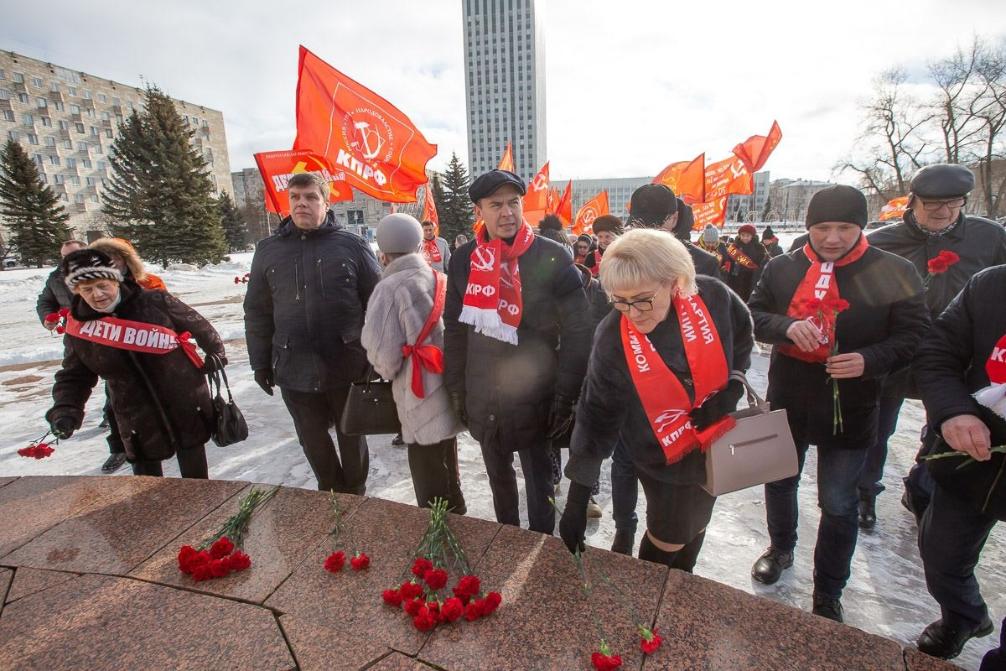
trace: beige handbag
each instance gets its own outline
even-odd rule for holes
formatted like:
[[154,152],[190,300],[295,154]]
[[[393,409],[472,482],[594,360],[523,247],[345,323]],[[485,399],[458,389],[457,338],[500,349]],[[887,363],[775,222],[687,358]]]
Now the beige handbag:
[[706,482],[702,487],[709,493],[716,496],[794,476],[798,473],[797,452],[784,409],[772,411],[768,403],[757,394],[743,375],[735,374],[731,377],[741,380],[746,389],[749,408],[732,413],[737,425],[710,446],[706,454]]

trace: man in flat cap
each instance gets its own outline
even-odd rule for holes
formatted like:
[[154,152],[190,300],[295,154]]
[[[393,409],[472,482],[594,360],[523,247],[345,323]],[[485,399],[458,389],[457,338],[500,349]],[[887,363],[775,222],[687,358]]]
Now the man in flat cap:
[[450,260],[445,314],[445,381],[456,413],[480,443],[498,522],[519,526],[519,498],[512,458],[516,451],[524,477],[530,530],[551,534],[554,528],[554,509],[549,500],[553,493],[548,442],[567,433],[586,369],[592,330],[588,301],[569,249],[534,233],[522,214],[525,183],[517,174],[503,170],[492,170],[476,178],[469,189],[477,217],[485,223],[473,240],[458,248]]
[[[841,622],[843,611],[840,599],[851,571],[851,560],[857,542],[858,482],[869,449],[876,441],[878,403],[883,377],[908,363],[930,322],[924,304],[921,278],[908,261],[869,245],[862,231],[867,222],[867,204],[862,192],[850,186],[834,185],[813,195],[807,213],[808,242],[801,248],[770,259],[749,300],[757,340],[773,344],[767,398],[774,409],[784,408],[796,446],[801,472],[809,445],[817,447],[817,496],[821,513],[814,554],[813,613]],[[774,584],[786,568],[792,567],[798,527],[798,475],[765,485],[765,505],[771,546],[755,563],[751,576],[765,584]]]
[[[975,184],[974,174],[963,165],[939,164],[921,168],[911,181],[908,207],[903,220],[872,232],[868,237],[870,245],[908,259],[926,281],[926,303],[933,320],[940,314],[974,274],[988,267],[1006,263],[1006,230],[995,222],[976,216],[964,214],[963,209]],[[905,398],[919,398],[909,370],[905,368],[889,376],[885,383],[880,404],[877,442],[871,449],[860,482],[860,527],[871,530],[876,524],[875,499],[884,488],[881,483],[889,439],[895,433],[899,413]],[[926,470],[916,465],[905,481],[904,503],[919,517],[925,511],[933,485]],[[930,275],[927,264],[944,252],[952,252],[960,258],[941,273]]]
[[685,246],[692,258],[697,273],[720,279],[719,263],[715,256],[698,248],[690,240],[690,234],[694,220],[691,208],[678,199],[670,188],[662,184],[647,184],[635,189],[630,200],[630,212],[625,229],[640,228],[652,228],[665,230],[679,239]]

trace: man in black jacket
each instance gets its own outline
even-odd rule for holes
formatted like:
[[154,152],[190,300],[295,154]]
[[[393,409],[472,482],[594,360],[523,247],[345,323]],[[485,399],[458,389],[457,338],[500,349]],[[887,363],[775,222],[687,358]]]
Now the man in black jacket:
[[[311,172],[293,176],[289,182],[291,216],[283,221],[275,234],[259,242],[253,260],[244,304],[247,347],[256,383],[270,396],[278,385],[296,428],[298,439],[319,483],[317,488],[364,495],[369,464],[368,446],[365,437],[349,437],[337,429],[351,382],[363,376],[367,368],[366,354],[359,341],[368,299],[380,277],[380,269],[373,251],[362,238],[343,229],[327,206],[329,184]],[[335,424],[339,448],[338,455],[328,431]]]
[[913,369],[918,388],[927,411],[930,431],[926,441],[934,454],[950,453],[956,456],[926,462],[935,481],[932,499],[920,521],[919,544],[928,590],[941,607],[941,619],[927,626],[918,641],[919,650],[944,659],[956,657],[970,638],[990,634],[994,628],[974,574],[983,547],[996,521],[1006,521],[1006,454],[991,449],[1006,444],[1006,266],[999,266],[977,273],[937,319],[917,353]]
[[662,229],[671,233],[683,243],[691,256],[697,273],[720,279],[720,266],[715,256],[696,247],[690,239],[694,218],[693,210],[677,197],[670,188],[662,184],[646,184],[636,189],[631,196],[629,217],[626,223],[626,229],[639,228],[651,228]]
[[468,190],[484,229],[451,256],[445,312],[445,382],[457,413],[480,444],[492,492],[497,521],[519,526],[519,502],[512,454],[517,451],[525,481],[530,530],[551,534],[554,527],[549,439],[562,437],[568,431],[585,372],[592,329],[590,310],[581,279],[568,248],[534,234],[522,216],[523,179],[510,171],[494,170],[479,176]]
[[[861,232],[867,221],[866,198],[854,187],[838,185],[820,191],[812,197],[806,219],[810,240],[804,248],[769,260],[749,302],[758,340],[774,344],[770,367],[767,398],[774,408],[785,408],[797,448],[801,471],[809,444],[817,445],[818,497],[821,513],[814,558],[814,614],[842,621],[841,593],[848,579],[857,537],[858,479],[877,428],[877,405],[883,376],[909,363],[929,319],[924,307],[921,278],[908,261],[869,246]],[[797,537],[797,501],[798,475],[766,485],[766,509],[771,546],[753,566],[753,578],[772,585],[792,563]]]
[[[996,223],[980,217],[965,215],[962,210],[968,194],[975,186],[974,174],[962,165],[932,165],[922,169],[913,177],[908,208],[902,221],[874,231],[868,236],[870,245],[905,258],[913,264],[922,277],[929,275],[927,263],[942,252],[954,252],[961,259],[942,273],[930,276],[926,285],[926,304],[932,318],[936,318],[974,274],[988,267],[1006,263],[1006,230]],[[881,484],[889,440],[896,430],[898,416],[905,398],[919,398],[907,368],[885,380],[880,406],[877,442],[870,448],[868,459],[859,483],[860,499],[860,527],[871,528],[876,524],[875,498],[885,488]],[[924,512],[931,489],[931,482],[925,469],[915,465],[906,481],[905,503],[919,516]]]

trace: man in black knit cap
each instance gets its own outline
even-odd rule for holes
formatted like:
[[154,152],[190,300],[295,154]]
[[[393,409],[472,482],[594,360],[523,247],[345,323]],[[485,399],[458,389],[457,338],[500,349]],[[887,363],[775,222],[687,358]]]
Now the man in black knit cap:
[[691,208],[678,199],[670,188],[662,184],[647,184],[635,189],[630,200],[630,211],[626,229],[639,228],[652,228],[665,230],[677,237],[686,247],[693,261],[697,273],[720,279],[719,264],[715,256],[696,247],[690,240],[690,234],[694,220]]

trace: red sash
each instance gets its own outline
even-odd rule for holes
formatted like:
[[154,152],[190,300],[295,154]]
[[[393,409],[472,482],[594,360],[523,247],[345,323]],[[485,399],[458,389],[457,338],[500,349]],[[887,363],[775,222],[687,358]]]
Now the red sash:
[[432,240],[426,240],[424,239],[422,247],[422,254],[427,262],[430,264],[442,262],[442,257],[436,238]]
[[430,314],[416,339],[415,345],[405,344],[402,348],[403,358],[411,357],[412,369],[411,387],[414,394],[419,398],[425,398],[425,393],[422,378],[422,368],[426,369],[432,373],[442,373],[444,369],[442,349],[432,344],[423,344],[428,338],[434,327],[440,319],[444,311],[446,290],[446,276],[434,269],[435,284],[434,295],[434,304]]
[[71,315],[67,315],[66,334],[80,339],[123,350],[153,354],[166,354],[180,347],[196,368],[203,367],[203,360],[199,355],[188,331],[178,334],[169,328],[159,325],[127,320],[114,317],[104,317],[96,320],[78,321]]
[[729,371],[719,334],[701,297],[695,295],[688,297],[675,297],[673,304],[677,314],[686,356],[694,383],[694,403],[690,400],[686,390],[678,378],[667,366],[646,335],[639,333],[627,316],[623,314],[621,320],[621,332],[623,348],[632,380],[654,434],[663,451],[668,465],[675,463],[696,448],[705,449],[735,425],[735,420],[728,416],[702,431],[696,431],[691,424],[689,413],[709,397],[728,384]]
[[589,269],[593,277],[599,277],[599,268],[603,257],[599,249],[595,250],[591,253],[593,257],[593,265]]
[[1001,384],[1006,383],[1006,335],[1003,335],[993,348],[985,367],[985,368],[991,384]]
[[514,345],[518,345],[517,330],[521,320],[522,307],[521,284],[518,260],[534,242],[534,234],[529,224],[524,220],[511,244],[504,244],[500,238],[485,240],[486,230],[479,232],[478,243],[471,253],[469,277],[459,321],[473,326],[476,332]]
[[812,263],[794,293],[786,314],[798,320],[807,319],[822,332],[818,348],[811,352],[803,352],[797,346],[788,344],[780,345],[780,352],[793,358],[812,363],[822,363],[830,356],[835,337],[837,315],[835,311],[811,306],[834,302],[840,298],[839,288],[833,272],[836,267],[842,267],[858,261],[868,249],[869,245],[866,236],[861,234],[858,242],[844,257],[834,262],[822,262],[808,242],[802,250]]
[[760,266],[749,257],[743,253],[735,243],[731,243],[727,248],[727,252],[730,257],[740,265],[745,268],[751,270],[755,270]]

